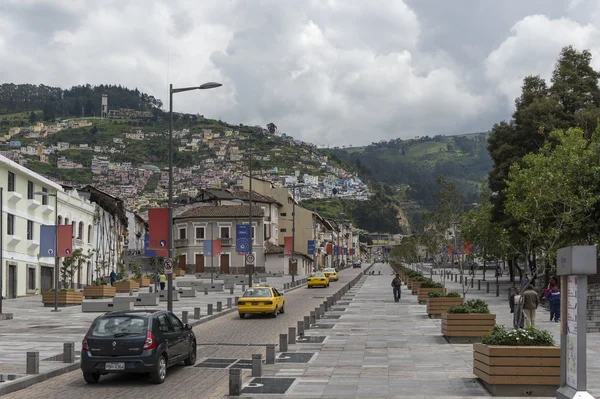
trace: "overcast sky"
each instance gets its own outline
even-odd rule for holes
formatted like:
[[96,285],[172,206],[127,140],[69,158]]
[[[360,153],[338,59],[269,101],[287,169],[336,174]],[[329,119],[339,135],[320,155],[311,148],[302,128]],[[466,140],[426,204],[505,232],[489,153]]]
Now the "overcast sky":
[[191,86],[213,80],[225,85],[215,90],[177,94],[174,103],[174,110],[200,114],[229,122],[264,126],[273,121],[282,132],[319,145],[366,144],[374,141],[438,134],[454,134],[489,130],[494,123],[509,117],[523,77],[534,73],[548,79],[560,49],[568,44],[592,50],[595,68],[600,69],[600,0],[246,0],[0,0],[0,82],[44,84],[66,88],[78,84],[119,84],[152,94],[168,105],[168,84]]

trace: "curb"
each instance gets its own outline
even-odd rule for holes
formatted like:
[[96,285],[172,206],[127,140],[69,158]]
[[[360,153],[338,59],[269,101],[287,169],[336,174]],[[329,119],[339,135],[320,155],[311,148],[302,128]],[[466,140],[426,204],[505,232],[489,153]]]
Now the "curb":
[[51,371],[34,375],[28,375],[25,377],[7,385],[0,386],[0,396],[1,396],[20,390],[24,389],[28,387],[36,384],[72,371],[74,371],[80,368],[80,362],[75,362]]

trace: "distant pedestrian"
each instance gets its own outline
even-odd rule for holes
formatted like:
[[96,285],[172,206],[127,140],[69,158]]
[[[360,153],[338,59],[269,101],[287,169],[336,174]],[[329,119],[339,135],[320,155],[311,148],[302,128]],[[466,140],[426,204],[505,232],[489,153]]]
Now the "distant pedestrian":
[[527,327],[531,326],[535,327],[536,313],[539,303],[539,298],[537,293],[530,284],[523,295],[524,301],[523,307],[525,316],[525,323]]
[[163,291],[165,290],[165,286],[167,281],[167,278],[164,272],[160,272],[159,280],[160,284],[161,291]]
[[109,276],[111,285],[112,286],[116,283],[117,279],[117,275],[115,271],[113,270],[112,270]]
[[401,297],[401,288],[402,282],[400,278],[399,274],[396,274],[394,279],[392,281],[391,285],[393,288],[393,293],[395,302],[399,302],[399,301]]
[[510,308],[511,313],[513,313],[513,329],[520,329],[524,327],[524,314],[523,310],[524,300],[523,296],[520,294],[520,290],[518,287],[514,289],[514,293],[511,296],[509,302]]
[[554,285],[551,291],[547,294],[546,299],[547,297],[550,307],[550,321],[559,322],[560,318],[560,309],[561,295],[557,285]]

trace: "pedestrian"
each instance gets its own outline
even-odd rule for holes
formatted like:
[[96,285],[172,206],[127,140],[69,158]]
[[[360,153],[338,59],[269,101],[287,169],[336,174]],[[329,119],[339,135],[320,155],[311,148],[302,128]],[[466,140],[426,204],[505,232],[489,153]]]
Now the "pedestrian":
[[525,323],[527,327],[531,326],[535,327],[536,311],[539,304],[539,300],[538,295],[531,285],[529,285],[523,294],[524,301],[523,306],[525,317]]
[[111,286],[113,286],[115,282],[116,284],[117,279],[117,275],[115,271],[113,269],[109,275]]
[[511,313],[513,313],[513,329],[522,329],[524,326],[524,316],[523,309],[524,299],[520,292],[520,288],[514,288],[514,292],[511,296],[509,302],[510,308]]
[[560,318],[560,307],[561,295],[557,285],[554,285],[551,291],[547,294],[546,299],[547,297],[550,307],[550,321],[559,322]]
[[159,278],[161,291],[163,291],[165,290],[165,286],[167,281],[167,278],[165,274],[161,270]]
[[400,278],[399,274],[396,274],[394,279],[392,281],[391,285],[393,288],[393,293],[395,302],[399,302],[399,301],[401,297],[401,288],[402,282]]

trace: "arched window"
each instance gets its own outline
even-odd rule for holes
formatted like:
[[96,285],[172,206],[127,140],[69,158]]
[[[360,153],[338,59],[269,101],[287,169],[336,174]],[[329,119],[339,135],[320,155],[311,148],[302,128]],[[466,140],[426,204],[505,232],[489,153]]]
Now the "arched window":
[[75,238],[76,230],[76,223],[74,220],[71,225],[72,227],[72,238]]
[[91,243],[92,239],[92,225],[90,225],[92,224],[88,225],[88,229],[87,240],[88,243]]
[[57,218],[57,224],[60,225],[62,224],[62,217],[60,214]]
[[69,224],[69,218],[65,218],[64,220],[64,224],[67,225]]
[[84,223],[81,221],[80,220],[78,227],[78,234],[77,238],[81,240],[83,240],[84,228]]

